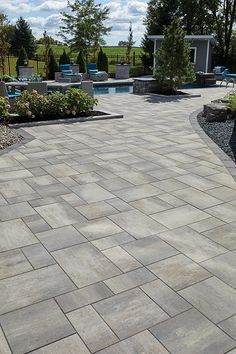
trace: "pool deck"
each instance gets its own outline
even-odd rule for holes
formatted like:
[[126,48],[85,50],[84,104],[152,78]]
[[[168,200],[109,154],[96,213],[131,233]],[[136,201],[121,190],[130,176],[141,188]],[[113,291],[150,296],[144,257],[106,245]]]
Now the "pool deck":
[[[213,354],[236,354],[236,184],[225,165],[193,128],[190,122],[190,114],[211,100],[221,97],[231,89],[215,88],[188,90],[202,95],[197,98],[162,98],[146,95],[119,94],[99,96],[99,109],[125,114],[123,119],[78,123],[71,123],[35,126],[22,129],[25,140],[0,154],[0,353],[69,354]],[[235,174],[234,164],[227,161],[226,165]]]

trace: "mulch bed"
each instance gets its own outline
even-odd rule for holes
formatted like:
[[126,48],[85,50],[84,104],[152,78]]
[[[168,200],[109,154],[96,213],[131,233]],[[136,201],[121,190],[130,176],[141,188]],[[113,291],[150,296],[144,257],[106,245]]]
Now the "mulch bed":
[[45,121],[49,121],[61,119],[67,119],[92,117],[103,116],[108,114],[100,111],[90,111],[90,112],[74,116],[72,115],[63,117],[55,116],[46,116],[35,118],[24,117],[20,117],[17,115],[11,115],[9,123],[11,124],[28,123]]
[[8,127],[4,125],[0,124],[0,150],[5,149],[5,148],[14,144],[18,142],[22,139],[20,135],[17,134],[15,130],[11,129]]
[[198,121],[198,122],[201,127],[205,132],[235,163],[236,159],[236,121],[234,120],[228,120],[225,122],[207,122],[205,116],[204,118],[201,112],[197,117]]

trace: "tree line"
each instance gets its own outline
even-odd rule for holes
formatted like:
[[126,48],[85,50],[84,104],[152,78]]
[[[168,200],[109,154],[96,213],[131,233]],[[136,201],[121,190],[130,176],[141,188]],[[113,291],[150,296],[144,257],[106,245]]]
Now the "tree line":
[[217,43],[214,53],[214,60],[215,64],[231,66],[233,65],[232,60],[233,53],[236,53],[236,32],[234,31],[234,27],[236,16],[236,0],[149,0],[146,15],[144,22],[146,29],[142,42],[143,53],[142,60],[145,66],[152,65],[153,59],[153,43],[148,38],[149,35],[163,34],[164,28],[170,25],[174,18],[180,18],[182,29],[184,29],[187,35],[214,35],[216,39]]

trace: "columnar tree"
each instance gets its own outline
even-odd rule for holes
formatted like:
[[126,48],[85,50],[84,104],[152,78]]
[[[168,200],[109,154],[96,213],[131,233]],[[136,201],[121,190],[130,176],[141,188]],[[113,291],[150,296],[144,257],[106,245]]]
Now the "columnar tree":
[[55,79],[55,72],[58,72],[59,70],[57,62],[55,58],[54,53],[52,48],[50,48],[48,54],[48,79],[53,80]]
[[5,75],[6,71],[6,67],[5,69],[6,63],[6,58],[9,52],[10,45],[9,43],[9,39],[11,31],[11,27],[8,20],[6,15],[4,13],[0,13],[0,70],[2,73],[2,75]]
[[169,91],[174,92],[177,90],[177,86],[181,84],[187,80],[190,81],[194,80],[195,76],[194,71],[192,64],[190,60],[190,49],[189,44],[184,38],[187,33],[183,30],[179,19],[174,19],[170,26],[164,28],[164,38],[161,46],[158,50],[156,54],[157,65],[155,73],[155,77],[159,83],[160,87]]
[[86,71],[85,62],[85,58],[83,53],[80,49],[78,56],[77,57],[76,63],[79,64],[79,68],[80,72],[84,73]]
[[108,58],[106,54],[106,53],[103,52],[102,48],[100,48],[100,50],[98,54],[97,63],[98,70],[102,71],[106,71],[107,73],[108,69]]
[[43,36],[44,54],[43,52],[45,68],[46,77],[48,80],[49,76],[49,69],[50,57],[49,57],[51,46],[51,40],[50,36],[48,36],[46,31],[44,31]]
[[33,35],[29,25],[26,20],[21,17],[17,20],[17,21],[12,34],[11,43],[10,42],[11,46],[10,53],[18,57],[21,47],[24,47],[26,51],[28,56],[30,59],[34,57],[37,48],[36,41],[35,37]]
[[16,71],[18,76],[19,74],[19,66],[24,66],[26,61],[28,61],[28,56],[26,51],[24,47],[21,47],[18,58],[16,62]]
[[110,33],[111,27],[106,26],[104,22],[108,19],[109,15],[109,8],[100,4],[95,4],[95,0],[75,0],[74,2],[68,1],[68,9],[69,13],[63,12],[62,15],[62,22],[63,24],[60,28],[60,33],[63,39],[71,46],[72,50],[77,51],[79,47],[85,55],[92,53],[95,58],[95,54],[99,46],[104,44],[103,36],[104,36]]
[[62,55],[61,53],[61,55],[59,59],[59,65],[66,64],[70,64],[70,58],[68,54],[66,52],[64,48]]
[[135,43],[134,39],[133,41],[133,36],[132,23],[130,22],[128,38],[127,42],[126,53],[126,59],[128,64],[131,64],[131,54],[132,48]]

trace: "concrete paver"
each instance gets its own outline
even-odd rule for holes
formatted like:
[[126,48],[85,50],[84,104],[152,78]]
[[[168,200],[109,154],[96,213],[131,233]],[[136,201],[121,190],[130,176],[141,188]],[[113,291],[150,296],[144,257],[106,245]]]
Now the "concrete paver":
[[[230,89],[216,87],[193,90],[202,97],[175,99],[134,95],[105,95],[99,97],[99,109],[125,114],[124,119],[56,124],[23,127],[24,131],[32,136],[31,140],[11,148],[0,155],[0,352],[4,354],[33,352],[39,354],[57,353],[86,354],[95,352],[103,354],[179,354],[219,354],[236,352],[236,285],[234,277],[236,270],[236,184],[223,163],[190,124],[189,115],[209,101],[224,96]],[[234,164],[227,160],[227,165],[235,175]]]

